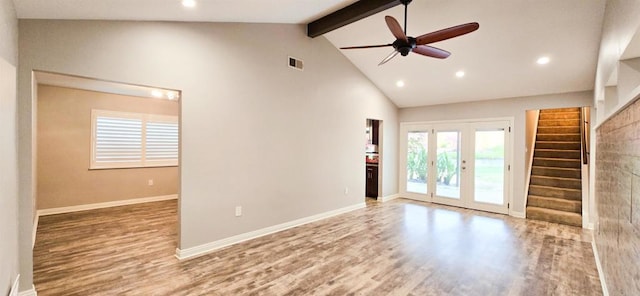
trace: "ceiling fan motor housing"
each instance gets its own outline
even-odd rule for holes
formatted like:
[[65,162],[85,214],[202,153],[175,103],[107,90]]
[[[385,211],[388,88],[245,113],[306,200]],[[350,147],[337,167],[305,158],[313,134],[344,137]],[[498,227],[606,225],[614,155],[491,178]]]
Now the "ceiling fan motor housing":
[[398,39],[392,44],[395,49],[403,56],[407,56],[417,45],[416,43],[416,39],[412,37],[407,37],[408,41],[407,43],[403,40]]

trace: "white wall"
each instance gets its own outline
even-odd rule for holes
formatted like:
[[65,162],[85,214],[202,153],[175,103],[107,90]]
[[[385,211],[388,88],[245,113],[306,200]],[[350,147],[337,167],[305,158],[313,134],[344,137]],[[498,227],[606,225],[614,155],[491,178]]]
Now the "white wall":
[[18,261],[18,208],[16,147],[16,69],[18,57],[17,44],[18,32],[17,21],[12,0],[0,0],[0,144],[0,270],[0,295],[7,295],[19,272]]
[[[594,94],[594,101],[605,101],[598,104],[596,127],[627,104],[634,98],[618,92],[614,89],[607,90],[606,86],[612,76],[618,78],[612,80],[615,85],[617,81],[626,79],[624,73],[619,73],[620,67],[619,62],[632,42],[640,42],[640,37],[636,35],[640,33],[640,1],[634,0],[608,0],[606,4],[600,48],[597,66]],[[637,44],[631,46],[637,48]]]
[[399,116],[400,122],[437,121],[507,117],[514,117],[514,124],[512,134],[514,141],[513,162],[512,166],[513,174],[513,190],[514,194],[512,207],[513,211],[524,213],[525,181],[526,172],[525,165],[527,160],[526,155],[526,111],[534,109],[544,109],[583,106],[590,106],[592,101],[592,92],[577,92],[575,93],[556,94],[537,96],[483,101],[479,102],[460,103],[400,109]]
[[18,50],[17,46],[18,42],[18,21],[16,17],[15,9],[12,0],[0,0],[0,56],[14,66],[17,65],[18,59]]
[[[312,39],[306,37],[304,26],[269,24],[56,21],[20,20],[20,58],[18,95],[20,100],[21,136],[21,170],[31,170],[31,122],[32,110],[31,71],[35,69],[182,90],[182,148],[179,247],[184,249],[285,222],[361,203],[364,199],[365,184],[364,137],[366,117],[384,120],[383,194],[397,193],[397,108],[337,50],[323,37]],[[288,54],[304,60],[304,72],[287,68]],[[21,187],[28,191],[30,173],[21,174]],[[234,217],[234,206],[243,206],[243,217]],[[349,187],[348,195],[344,194],[344,187]]]

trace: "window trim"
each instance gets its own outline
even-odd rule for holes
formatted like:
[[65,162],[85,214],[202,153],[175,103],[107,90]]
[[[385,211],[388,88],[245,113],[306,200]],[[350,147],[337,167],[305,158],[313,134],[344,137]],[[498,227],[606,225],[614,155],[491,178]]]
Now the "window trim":
[[[89,170],[114,169],[140,168],[163,167],[176,167],[179,165],[180,145],[180,139],[179,120],[178,116],[151,114],[127,112],[115,111],[107,110],[91,109],[91,129]],[[141,130],[141,157],[140,161],[132,162],[108,162],[100,163],[96,162],[96,143],[97,121],[97,117],[111,117],[133,119],[139,119],[142,121]],[[151,122],[174,123],[178,124],[178,157],[174,160],[156,160],[146,161],[146,134],[147,122]]]

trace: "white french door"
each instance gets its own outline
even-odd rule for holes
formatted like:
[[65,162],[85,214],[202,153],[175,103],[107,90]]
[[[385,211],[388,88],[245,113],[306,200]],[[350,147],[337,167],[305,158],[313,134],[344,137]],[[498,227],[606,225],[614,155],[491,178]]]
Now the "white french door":
[[511,141],[510,136],[511,120],[497,120],[495,121],[461,122],[427,124],[423,123],[402,123],[401,128],[402,141],[401,146],[401,187],[405,196],[410,198],[455,206],[508,214],[510,179]]

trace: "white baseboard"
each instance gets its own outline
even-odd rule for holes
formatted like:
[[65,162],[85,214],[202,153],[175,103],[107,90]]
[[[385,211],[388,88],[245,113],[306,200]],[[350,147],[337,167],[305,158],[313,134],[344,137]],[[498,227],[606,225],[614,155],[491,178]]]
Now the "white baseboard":
[[377,200],[381,202],[385,202],[396,199],[402,197],[398,194],[394,194],[390,195],[382,197],[378,197]]
[[525,212],[511,211],[510,210],[509,215],[516,218],[522,218],[522,219],[526,218],[526,214]]
[[39,222],[39,214],[36,213],[36,214],[34,218],[32,234],[32,250],[35,246],[36,237],[37,233],[37,230]]
[[153,202],[176,199],[178,198],[178,194],[169,195],[148,197],[114,201],[110,202],[96,203],[90,204],[56,208],[42,209],[37,211],[38,216],[41,216],[58,214],[74,212],[113,207],[120,206],[137,204],[142,203]]
[[278,232],[320,220],[366,207],[366,203],[362,202],[354,205],[326,212],[303,218],[280,224],[245,233],[193,247],[185,249],[176,248],[176,257],[180,260],[190,259],[207,254],[219,249],[232,245],[253,239],[270,234]]
[[606,284],[603,270],[597,249],[597,247],[595,241],[595,237],[592,232],[592,242],[591,242],[595,260],[596,265],[601,285],[603,294],[603,296],[609,296],[608,289]]
[[19,292],[18,296],[37,296],[37,291],[36,293],[35,285],[34,287],[33,284],[31,289]]

